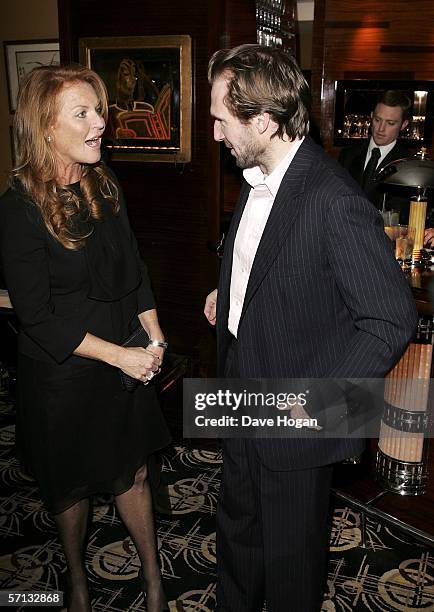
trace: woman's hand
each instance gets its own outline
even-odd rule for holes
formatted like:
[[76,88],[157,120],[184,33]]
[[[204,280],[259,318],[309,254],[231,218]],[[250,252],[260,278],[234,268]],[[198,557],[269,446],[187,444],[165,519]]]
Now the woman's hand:
[[[164,342],[165,338],[158,321],[157,311],[154,308],[138,315],[139,321],[149,336],[150,340]],[[165,349],[163,347],[155,346],[149,346],[145,349],[157,359],[159,367],[161,368],[164,356]]]
[[146,348],[146,350],[156,357],[160,367],[161,367],[163,361],[165,350],[164,348],[160,347],[158,347],[150,346]]
[[163,350],[158,347],[153,347],[146,349],[139,347],[119,347],[116,366],[117,365],[123,372],[131,377],[139,380],[144,383],[149,382],[160,370],[161,363],[162,359],[156,351]]
[[[164,353],[164,347],[155,346],[141,347],[124,347],[106,341],[91,334],[87,333],[80,345],[75,349],[74,354],[84,357],[99,360],[121,369],[124,373],[144,383],[149,382],[161,369]],[[155,341],[164,342],[164,336],[158,322],[157,314],[155,308],[139,314],[140,322],[151,339]]]
[[160,371],[162,366],[165,350],[164,348],[160,347],[149,346],[146,350],[146,351],[150,352],[157,360],[157,364],[158,362],[159,366],[158,370],[150,377],[152,378],[154,374],[155,375],[159,374]]

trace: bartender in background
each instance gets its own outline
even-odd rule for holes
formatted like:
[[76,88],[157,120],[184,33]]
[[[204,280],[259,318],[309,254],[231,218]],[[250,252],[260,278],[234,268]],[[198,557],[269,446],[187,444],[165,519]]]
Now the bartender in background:
[[[359,183],[369,199],[379,209],[383,209],[383,201],[385,193],[383,186],[376,179],[380,170],[391,161],[411,156],[411,152],[407,148],[403,142],[399,140],[400,133],[408,126],[411,116],[411,100],[403,92],[394,90],[387,90],[378,97],[375,108],[371,114],[371,136],[369,140],[365,139],[341,150],[339,161],[343,167],[347,169],[354,179]],[[388,186],[385,200],[386,208],[400,211],[400,223],[407,223],[409,212],[409,196],[402,193],[402,188],[398,189]]]

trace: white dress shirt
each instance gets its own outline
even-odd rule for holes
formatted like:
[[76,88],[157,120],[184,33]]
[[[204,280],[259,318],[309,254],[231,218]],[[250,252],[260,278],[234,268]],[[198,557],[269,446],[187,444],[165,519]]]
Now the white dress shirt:
[[244,178],[252,187],[240,221],[235,240],[234,245],[230,292],[230,305],[228,321],[228,329],[237,338],[239,321],[241,316],[245,295],[254,259],[264,230],[283,177],[304,139],[296,140],[288,153],[268,176],[264,175],[259,166],[247,169],[243,171]]
[[374,148],[378,148],[380,151],[380,156],[377,163],[377,167],[393,148],[397,142],[396,140],[389,144],[388,145],[380,146],[375,143],[371,136],[368,147],[367,154],[365,159],[364,168],[365,169],[368,162],[371,156],[372,150]]

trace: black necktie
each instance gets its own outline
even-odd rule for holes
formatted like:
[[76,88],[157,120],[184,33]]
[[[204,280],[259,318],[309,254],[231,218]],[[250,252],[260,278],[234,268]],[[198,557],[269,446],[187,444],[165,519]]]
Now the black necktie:
[[381,154],[379,147],[374,147],[371,152],[371,156],[367,164],[363,174],[362,181],[362,187],[365,192],[369,192],[374,184],[377,164]]

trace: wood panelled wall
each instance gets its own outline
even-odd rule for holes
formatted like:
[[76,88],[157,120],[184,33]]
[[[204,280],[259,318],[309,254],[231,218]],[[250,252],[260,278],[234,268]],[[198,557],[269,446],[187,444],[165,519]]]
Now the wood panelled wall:
[[371,79],[434,80],[434,2],[430,0],[420,0],[416,3],[405,0],[391,0],[380,3],[374,0],[315,0],[315,10],[312,70],[313,116],[320,127],[323,144],[328,151],[335,153],[332,142],[335,95],[333,82],[340,79]]
[[80,37],[162,35],[189,34],[192,38],[193,104],[192,115],[192,162],[184,165],[165,163],[135,163],[115,162],[111,164],[124,189],[131,223],[136,234],[141,252],[148,266],[158,304],[160,318],[172,350],[193,356],[198,363],[211,363],[214,347],[212,333],[202,314],[205,295],[215,287],[218,274],[218,260],[206,245],[218,242],[221,203],[219,146],[213,142],[212,125],[209,116],[209,87],[207,81],[207,63],[211,53],[222,46],[251,42],[250,33],[255,22],[254,3],[248,0],[161,0],[157,2],[139,0],[58,0],[61,53],[64,61],[78,61],[78,41]]

